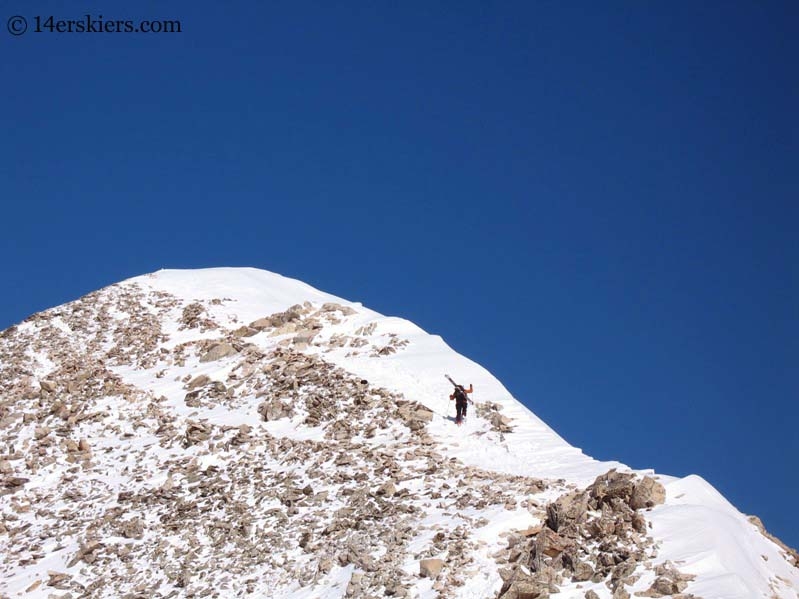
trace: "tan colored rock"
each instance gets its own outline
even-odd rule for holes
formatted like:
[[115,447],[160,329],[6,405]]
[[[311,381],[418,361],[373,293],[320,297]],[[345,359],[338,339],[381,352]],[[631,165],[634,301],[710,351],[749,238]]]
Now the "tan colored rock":
[[588,487],[592,498],[596,500],[599,505],[611,502],[613,498],[618,498],[629,504],[634,488],[634,475],[629,473],[620,473],[613,469],[606,473],[598,476],[593,484]]
[[646,476],[635,485],[629,503],[633,509],[641,509],[651,507],[665,503],[666,493],[664,486],[649,476]]
[[356,314],[356,311],[352,308],[348,306],[343,306],[337,303],[329,302],[323,304],[321,308],[321,312],[333,312],[337,311],[341,312],[345,316]]
[[258,412],[264,421],[274,421],[283,418],[293,416],[293,411],[290,405],[278,400],[262,402],[258,408]]
[[224,342],[213,344],[207,352],[200,357],[200,362],[209,362],[218,360],[239,353],[231,344]]
[[68,584],[72,576],[67,573],[63,573],[55,571],[48,571],[49,581],[48,579],[47,585],[58,589],[64,590],[68,588]]
[[261,331],[268,328],[272,328],[272,323],[271,318],[267,317],[266,318],[262,318],[252,322],[249,324],[249,328],[255,329],[257,331]]
[[317,331],[306,331],[308,330],[299,332],[292,340],[292,342],[295,346],[302,347],[306,347],[310,344],[317,333]]
[[437,558],[430,558],[428,559],[424,559],[419,562],[420,568],[420,577],[436,578],[441,571],[444,565],[444,561]]
[[192,390],[206,385],[211,382],[211,378],[207,374],[202,374],[197,376],[190,380],[186,387],[187,389]]
[[49,380],[41,380],[39,383],[42,390],[47,393],[52,393],[56,391],[56,382]]
[[424,408],[419,408],[412,414],[412,418],[424,422],[428,422],[432,421],[433,417],[433,412]]
[[542,528],[541,524],[536,526],[532,526],[526,529],[519,531],[519,534],[525,537],[531,537],[536,535],[541,532]]
[[277,336],[289,334],[297,332],[298,328],[296,323],[292,322],[289,322],[274,329],[270,334],[270,336]]
[[559,535],[555,532],[548,528],[543,528],[536,538],[536,545],[539,552],[550,557],[556,557],[572,544],[569,540]]
[[390,480],[385,483],[377,490],[376,494],[380,496],[384,496],[391,497],[395,495],[397,491],[397,489],[393,481]]
[[256,329],[248,326],[241,326],[233,331],[232,334],[237,337],[249,337],[253,336],[260,331]]

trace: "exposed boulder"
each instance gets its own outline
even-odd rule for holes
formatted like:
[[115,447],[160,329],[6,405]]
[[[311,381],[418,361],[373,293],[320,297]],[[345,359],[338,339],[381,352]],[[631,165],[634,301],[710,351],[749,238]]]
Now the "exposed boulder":
[[419,562],[420,568],[420,577],[436,578],[440,573],[443,567],[444,563],[443,559],[433,558],[424,559]]
[[[513,564],[503,577],[504,582],[501,599],[516,598],[520,582],[536,584],[554,594],[565,576],[575,582],[604,582],[613,591],[613,599],[629,599],[629,593],[625,588],[637,580],[636,571],[651,553],[652,539],[646,536],[647,525],[644,516],[631,506],[648,507],[662,501],[665,495],[663,487],[650,476],[639,480],[633,473],[619,473],[614,469],[600,476],[587,488],[568,492],[546,506],[546,516],[542,528],[532,537],[517,536],[515,542],[508,548],[507,562]],[[673,569],[663,568],[656,573],[661,580],[651,592],[659,592],[667,587],[679,593],[684,589],[686,577]]]
[[620,473],[613,469],[608,472],[598,477],[593,484],[588,487],[591,498],[596,501],[597,508],[606,503],[610,503],[612,500],[617,498],[622,500],[629,505],[635,485],[634,481],[635,475],[631,473]]
[[635,484],[629,505],[634,509],[640,509],[647,508],[665,503],[666,495],[664,486],[649,476],[645,476],[642,480]]
[[205,374],[201,374],[190,380],[186,387],[189,391],[198,387],[202,387],[211,382],[211,378]]
[[239,353],[231,344],[224,342],[213,344],[200,358],[200,362],[209,362],[218,360]]

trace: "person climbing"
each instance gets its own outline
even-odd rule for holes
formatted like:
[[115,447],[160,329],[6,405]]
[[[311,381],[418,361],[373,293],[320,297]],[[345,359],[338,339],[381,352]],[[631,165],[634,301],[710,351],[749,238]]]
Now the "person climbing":
[[467,414],[468,404],[470,400],[468,394],[473,393],[473,386],[470,384],[468,389],[467,389],[448,378],[455,388],[453,392],[450,396],[450,400],[455,400],[456,404],[456,417],[455,422],[460,425]]

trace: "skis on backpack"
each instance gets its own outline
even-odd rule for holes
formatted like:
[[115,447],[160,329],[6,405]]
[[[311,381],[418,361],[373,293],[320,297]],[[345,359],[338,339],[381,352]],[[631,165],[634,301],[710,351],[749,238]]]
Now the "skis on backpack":
[[457,383],[447,374],[444,375],[451,384],[462,391],[467,400],[470,404],[474,405],[474,403],[471,399],[466,392],[465,388]]
[[[474,403],[471,399],[463,386],[457,383],[447,374],[444,375],[450,383],[458,390],[460,391],[462,396],[465,397],[468,403],[474,405]],[[466,418],[465,415],[460,418],[456,417],[455,422],[456,425],[461,426],[463,422]]]

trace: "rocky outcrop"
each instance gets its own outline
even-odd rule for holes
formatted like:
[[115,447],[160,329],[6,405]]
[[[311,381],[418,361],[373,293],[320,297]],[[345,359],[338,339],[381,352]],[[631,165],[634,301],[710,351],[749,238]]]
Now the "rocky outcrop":
[[650,477],[638,479],[635,475],[612,470],[598,478],[587,489],[570,491],[546,506],[546,516],[543,526],[528,541],[520,536],[511,537],[506,558],[510,566],[503,576],[504,584],[499,596],[504,599],[524,596],[545,597],[559,590],[559,585],[568,580],[576,582],[606,582],[615,599],[629,595],[624,586],[633,584],[641,574],[637,572],[652,551],[652,539],[646,536],[646,520],[635,506],[648,507],[665,499],[665,491],[662,485]]

